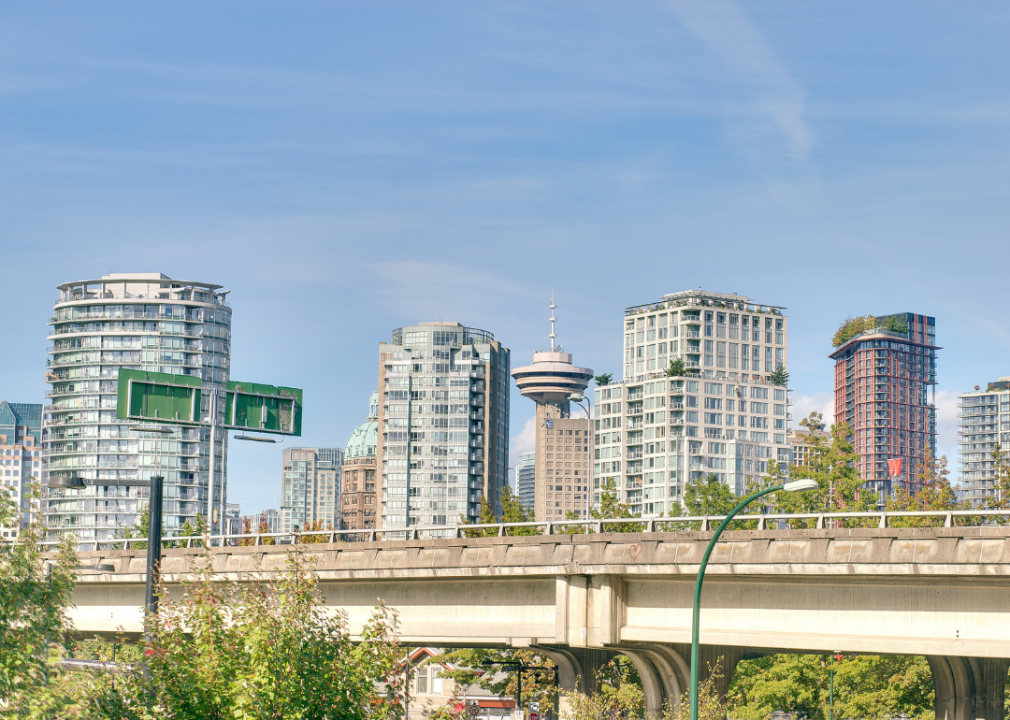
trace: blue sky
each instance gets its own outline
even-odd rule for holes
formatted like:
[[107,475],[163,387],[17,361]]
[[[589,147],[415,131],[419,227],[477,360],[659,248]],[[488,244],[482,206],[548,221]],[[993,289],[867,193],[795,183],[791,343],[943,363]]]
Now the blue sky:
[[[846,315],[911,311],[937,316],[941,450],[955,459],[955,394],[1010,372],[1006,303],[1010,214],[1010,8],[1005,3],[581,2],[566,3],[7,3],[0,22],[0,398],[42,401],[47,319],[59,282],[143,270],[230,287],[234,313],[233,378],[302,386],[306,391],[305,445],[342,445],[365,414],[377,374],[377,345],[397,326],[441,318],[491,330],[523,365],[546,339],[549,295],[557,290],[560,340],[582,365],[619,374],[622,309],[698,285],[788,307],[794,417],[831,401],[830,336]],[[279,484],[281,446],[233,443],[230,492],[250,512],[270,506]],[[511,424],[516,450],[529,445],[523,430],[534,406],[515,394]]]

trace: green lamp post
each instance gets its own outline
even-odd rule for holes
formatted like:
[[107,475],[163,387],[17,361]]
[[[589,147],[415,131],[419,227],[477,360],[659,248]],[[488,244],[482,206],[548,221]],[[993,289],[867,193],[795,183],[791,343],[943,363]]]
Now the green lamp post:
[[699,650],[700,605],[701,592],[706,568],[711,554],[721,534],[734,516],[759,497],[781,490],[792,492],[806,491],[815,489],[819,486],[814,479],[798,479],[754,493],[747,497],[732,510],[719,525],[707,547],[698,570],[694,597],[692,627],[690,709],[690,720],[698,720]]

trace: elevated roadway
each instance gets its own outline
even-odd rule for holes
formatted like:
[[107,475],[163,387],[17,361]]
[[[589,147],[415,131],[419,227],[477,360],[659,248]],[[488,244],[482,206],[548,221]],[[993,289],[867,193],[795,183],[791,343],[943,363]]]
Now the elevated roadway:
[[[327,606],[347,612],[352,633],[358,632],[380,599],[398,612],[400,636],[405,643],[444,646],[535,647],[558,661],[564,686],[572,688],[617,653],[627,654],[640,670],[650,711],[686,692],[694,579],[710,532],[642,532],[328,543],[303,546],[313,560]],[[1010,661],[1010,527],[978,527],[768,530],[726,532],[710,560],[702,599],[701,638],[705,665],[720,658],[727,678],[741,658],[776,652],[914,654],[928,657],[936,686],[937,717],[946,720],[1003,718],[1003,691]],[[71,617],[80,635],[141,633],[145,575],[145,550],[108,550],[80,554],[83,564],[112,564],[114,571],[79,578]],[[242,582],[283,569],[290,545],[165,550],[162,568],[170,592],[195,569],[194,562],[206,553],[220,577]]]

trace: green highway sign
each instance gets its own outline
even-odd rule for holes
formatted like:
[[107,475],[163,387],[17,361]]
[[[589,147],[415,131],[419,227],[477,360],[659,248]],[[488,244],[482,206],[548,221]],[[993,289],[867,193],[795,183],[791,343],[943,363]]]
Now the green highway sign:
[[[201,425],[201,411],[202,381],[196,377],[173,374],[121,369],[119,373],[117,408],[117,418],[170,424]],[[296,436],[301,435],[303,393],[301,389],[245,382],[228,382],[223,394],[225,418],[218,428]]]
[[171,374],[120,369],[118,379],[117,418],[125,419],[185,424],[200,424],[201,380],[195,377]]
[[302,396],[304,392],[300,389],[244,382],[228,382],[225,398],[225,421],[223,427],[231,429],[254,431],[297,436],[301,436]]

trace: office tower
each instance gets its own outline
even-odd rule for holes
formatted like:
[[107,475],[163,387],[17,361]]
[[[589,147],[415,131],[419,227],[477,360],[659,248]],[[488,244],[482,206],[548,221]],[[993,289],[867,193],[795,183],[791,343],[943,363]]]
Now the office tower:
[[[58,286],[60,295],[55,305],[50,329],[46,379],[52,400],[44,415],[44,454],[48,459],[42,482],[58,476],[77,476],[87,485],[81,490],[46,488],[43,512],[50,540],[73,532],[83,549],[93,548],[96,541],[113,537],[118,530],[136,524],[148,487],[135,484],[157,474],[164,477],[164,532],[177,532],[187,520],[193,524],[198,513],[208,518],[210,431],[209,427],[178,427],[170,434],[145,431],[140,423],[116,419],[117,378],[120,367],[200,377],[204,385],[201,419],[209,424],[209,390],[223,390],[230,375],[231,310],[220,285],[171,279],[161,273],[113,274],[94,280],[70,282]],[[217,432],[213,454],[215,506],[227,489],[227,433]]]
[[541,521],[565,519],[569,512],[580,518],[586,518],[589,487],[588,451],[591,443],[589,417],[572,417],[571,398],[581,398],[593,376],[592,369],[573,366],[571,355],[555,344],[556,305],[552,294],[550,307],[552,311],[549,350],[534,352],[533,365],[516,368],[512,374],[522,395],[536,402],[534,518]]
[[520,462],[516,468],[516,492],[519,501],[526,510],[535,511],[535,500],[536,452],[522,453]]
[[225,510],[225,522],[223,530],[225,534],[239,534],[242,530],[242,520],[240,503],[227,503]]
[[974,392],[961,394],[958,401],[958,448],[962,498],[974,507],[984,507],[988,498],[996,496],[997,492],[994,468],[993,453],[998,443],[1002,454],[1010,453],[1010,377],[1001,377],[998,381],[989,383],[985,391],[978,389]]
[[510,352],[488,332],[449,322],[431,322],[394,329],[390,343],[379,343],[379,386],[382,397],[378,414],[378,465],[381,477],[381,527],[433,526],[478,518],[483,497],[497,515],[501,515],[500,494],[508,479],[509,386]]
[[374,391],[370,397],[368,419],[355,428],[345,447],[340,498],[340,529],[349,530],[371,529],[376,527],[377,505],[376,479],[378,436],[378,391]]
[[0,538],[12,538],[17,536],[19,529],[28,525],[38,508],[32,501],[32,478],[40,482],[42,473],[41,440],[42,404],[28,404],[10,403],[5,400],[0,402],[0,487],[18,507],[19,521],[8,526],[0,526]]
[[336,528],[339,523],[339,499],[341,483],[341,468],[343,464],[343,448],[288,448],[283,451],[282,458],[283,471],[282,478],[281,532],[292,532],[316,528],[321,529]]
[[[835,361],[834,423],[847,423],[851,431],[850,440],[861,457],[858,467],[867,487],[878,492],[882,502],[899,486],[914,494],[917,490],[916,475],[919,463],[927,449],[936,452],[936,409],[928,390],[936,383],[935,318],[909,313],[851,318],[840,327],[833,340],[836,350],[828,356]],[[893,482],[888,460],[901,460],[901,470]]]
[[625,376],[623,381],[596,388],[594,490],[597,503],[601,487],[613,481],[621,501],[646,514],[662,514],[676,510],[682,502],[685,484],[705,480],[713,475],[740,496],[767,471],[769,462],[789,462],[790,454],[787,439],[787,391],[778,375],[788,367],[787,320],[781,307],[757,303],[744,296],[695,290],[664,295],[658,302],[627,308],[621,325]]

